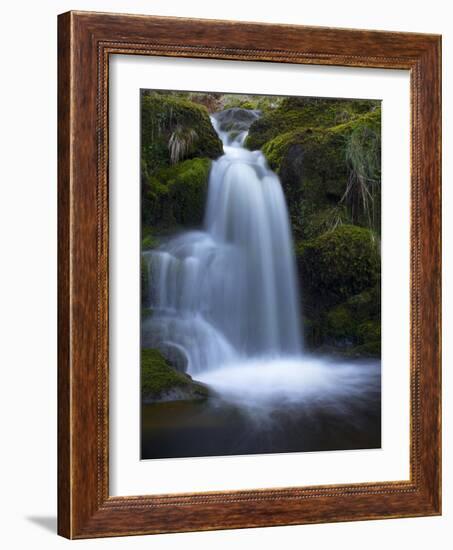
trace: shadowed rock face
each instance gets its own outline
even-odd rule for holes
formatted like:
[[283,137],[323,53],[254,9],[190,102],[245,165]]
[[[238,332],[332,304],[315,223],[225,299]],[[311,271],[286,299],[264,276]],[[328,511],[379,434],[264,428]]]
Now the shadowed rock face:
[[228,132],[235,131],[239,132],[248,130],[252,123],[259,118],[260,112],[256,110],[252,110],[240,108],[231,108],[220,112],[214,113],[213,117],[218,121],[220,132]]

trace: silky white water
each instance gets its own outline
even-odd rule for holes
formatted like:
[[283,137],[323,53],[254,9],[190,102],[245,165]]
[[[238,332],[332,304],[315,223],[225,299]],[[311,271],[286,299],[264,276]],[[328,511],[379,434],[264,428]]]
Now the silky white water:
[[[243,147],[248,127],[259,114],[253,111],[237,109],[212,117],[213,124],[224,144],[224,155],[213,162],[209,178],[208,193],[203,230],[186,232],[172,239],[157,250],[148,253],[149,278],[151,282],[150,299],[153,315],[146,323],[144,334],[144,344],[176,349],[186,357],[188,373],[197,376],[206,371],[257,357],[301,356],[302,343],[293,247],[286,204],[278,177],[269,168],[261,151],[249,151]],[[233,129],[228,131],[221,130],[225,122]]]

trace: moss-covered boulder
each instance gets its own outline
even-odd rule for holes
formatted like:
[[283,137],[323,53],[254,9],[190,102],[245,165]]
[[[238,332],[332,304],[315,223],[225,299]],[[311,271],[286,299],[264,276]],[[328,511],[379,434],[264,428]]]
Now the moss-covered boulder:
[[208,388],[204,385],[193,381],[190,376],[175,369],[170,364],[158,350],[154,349],[141,349],[141,388],[142,402],[147,403],[162,401],[193,400],[206,399],[209,394]]
[[173,166],[163,168],[150,177],[144,188],[144,194],[142,200],[142,223],[154,227],[158,232],[159,228],[178,225],[189,227],[199,226],[203,220],[211,160],[206,158],[196,158],[181,162]]
[[381,339],[380,288],[377,284],[375,287],[362,292],[328,311],[323,320],[321,317],[324,344],[330,345],[338,349],[342,349],[351,355],[380,355]]
[[380,327],[380,257],[377,237],[368,229],[351,225],[342,225],[310,241],[300,242],[295,247],[302,293],[302,306],[305,322],[305,338],[309,347],[331,346],[337,349],[350,350],[355,347],[372,343],[377,350],[380,338],[377,332]]
[[319,309],[313,313],[311,318],[306,317],[304,326],[306,342],[309,348],[316,348],[330,352],[334,351],[350,356],[367,356],[380,357],[381,342],[380,288],[377,284],[374,288],[368,289],[354,296],[342,303],[330,309]]
[[302,286],[310,301],[314,304],[320,303],[331,306],[342,302],[368,288],[375,286],[379,278],[380,270],[380,257],[377,239],[369,229],[351,225],[341,225],[334,230],[326,233],[310,241],[299,243],[296,253],[302,280]]
[[[299,127],[278,135],[263,145],[263,151],[271,167],[279,176],[288,204],[294,231],[297,237],[306,239],[312,236],[308,230],[309,217],[323,210],[327,211],[341,204],[351,206],[348,210],[351,221],[360,225],[369,225],[369,219],[361,216],[360,206],[363,202],[362,191],[368,199],[369,188],[375,183],[377,192],[381,174],[373,174],[373,179],[362,171],[362,167],[370,165],[372,158],[376,167],[380,160],[380,148],[367,147],[366,143],[373,141],[371,136],[380,136],[380,109],[376,109],[335,126],[313,128]],[[358,167],[363,155],[368,155],[367,159]],[[357,181],[361,185],[351,185]],[[357,136],[369,136],[362,139]],[[355,174],[356,180],[351,179]]]
[[[251,125],[245,145],[251,149],[262,149],[272,169],[279,175],[289,208],[294,233],[300,240],[314,237],[309,218],[321,211],[327,212],[341,204],[348,208],[348,217],[341,220],[342,224],[349,222],[380,230],[379,210],[380,170],[380,134],[381,110],[379,101],[291,97],[282,99],[276,108],[263,113],[261,117]],[[326,224],[331,227],[336,225],[334,220]]]
[[334,99],[328,98],[294,97],[286,97],[281,99],[276,108],[265,111],[262,117],[251,125],[245,146],[253,150],[262,148],[265,144],[279,135],[292,131],[296,129],[311,129],[332,127],[349,121],[372,110],[379,108],[379,101]]
[[351,225],[351,217],[345,205],[341,204],[326,207],[306,215],[304,221],[304,226],[303,237],[308,240],[313,239],[325,233],[330,232],[342,225]]
[[269,142],[263,147],[263,151],[272,169],[279,175],[292,218],[296,218],[301,230],[299,232],[301,237],[306,237],[303,233],[304,221],[308,216],[324,208],[331,207],[339,203],[346,188],[348,177],[348,170],[344,155],[344,135],[341,131],[304,129],[296,130],[280,135]]
[[145,181],[163,167],[178,162],[183,159],[199,157],[216,158],[223,153],[223,147],[221,142],[212,126],[207,109],[203,105],[197,104],[177,94],[143,91],[141,101],[141,164],[142,175]]

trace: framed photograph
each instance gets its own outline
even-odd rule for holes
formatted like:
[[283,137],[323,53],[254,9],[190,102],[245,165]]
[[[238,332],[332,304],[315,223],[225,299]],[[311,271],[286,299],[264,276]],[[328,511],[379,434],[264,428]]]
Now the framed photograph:
[[79,538],[435,515],[441,514],[440,347],[440,294],[441,128],[440,37],[433,35],[80,12],[59,15],[59,351],[59,408],[58,531],[67,538]]

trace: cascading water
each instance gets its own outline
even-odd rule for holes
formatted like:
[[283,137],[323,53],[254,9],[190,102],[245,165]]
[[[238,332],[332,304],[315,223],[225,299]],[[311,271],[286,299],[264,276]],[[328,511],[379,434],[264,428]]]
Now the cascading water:
[[252,110],[231,109],[212,115],[212,123],[224,145],[224,155],[212,163],[203,229],[196,231],[187,231],[165,242],[156,250],[145,253],[149,270],[151,316],[142,322],[142,347],[159,349],[175,366],[183,368],[196,379],[209,387],[209,400],[198,402],[187,401],[152,404],[143,408],[142,458],[151,458],[364,448],[375,448],[380,446],[380,366],[378,361],[331,358],[304,352],[298,307],[299,300],[292,241],[287,209],[278,177],[270,170],[262,153],[248,150],[243,146],[249,126],[260,115]]
[[212,123],[224,145],[224,155],[213,163],[209,177],[208,196],[203,230],[186,232],[170,240],[158,249],[147,254],[150,282],[150,301],[154,315],[143,324],[143,346],[171,349],[184,356],[188,372],[199,378],[201,373],[250,360],[300,356],[303,350],[298,306],[299,301],[292,241],[286,204],[278,177],[268,168],[264,155],[259,151],[249,151],[243,147],[249,126],[259,116],[259,112],[242,109],[230,109],[213,115]]

